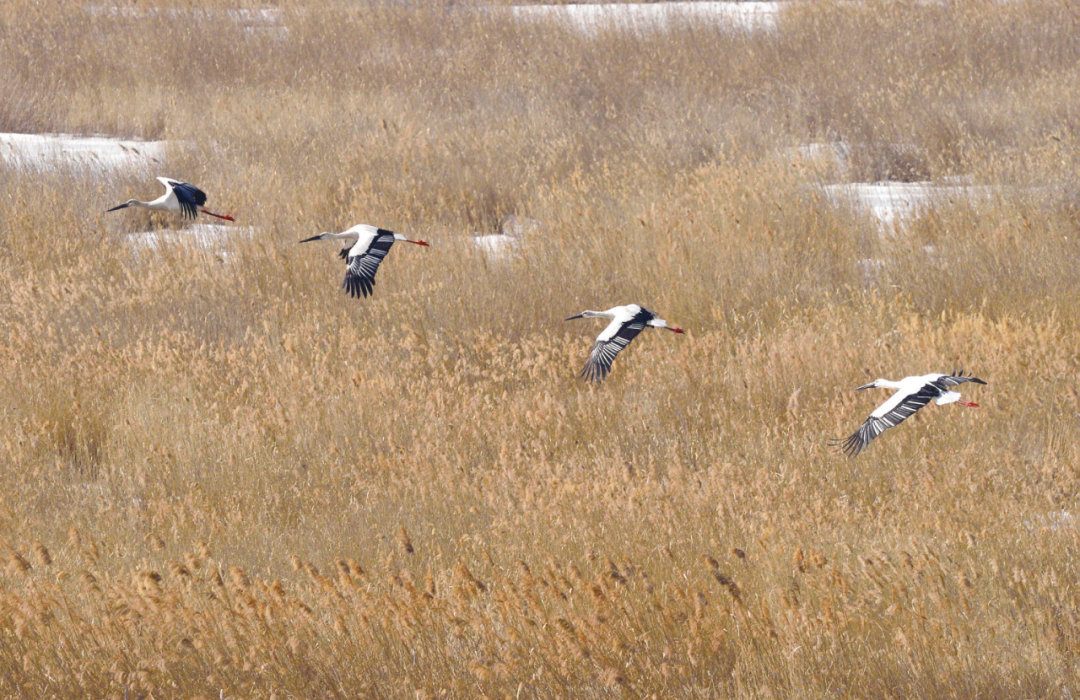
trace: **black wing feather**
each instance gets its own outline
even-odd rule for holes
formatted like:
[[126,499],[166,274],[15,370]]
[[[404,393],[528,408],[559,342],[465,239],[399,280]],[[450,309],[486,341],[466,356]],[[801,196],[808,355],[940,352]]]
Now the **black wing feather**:
[[377,234],[370,244],[365,252],[347,259],[348,264],[343,286],[348,292],[350,296],[355,298],[366,297],[373,293],[376,272],[395,241],[394,234],[389,231],[379,229]]
[[643,309],[628,322],[623,324],[612,338],[596,341],[589,357],[579,377],[589,380],[599,382],[603,381],[610,372],[613,361],[620,351],[624,349],[646,326],[649,321],[657,315],[653,312]]
[[197,208],[205,205],[207,198],[206,194],[196,187],[188,183],[174,181],[170,181],[184,217],[195,219],[198,212]]
[[918,392],[906,397],[903,401],[890,411],[881,417],[870,416],[853,434],[843,440],[841,444],[844,452],[850,457],[856,457],[870,442],[887,429],[897,425],[925,406],[932,400],[940,395],[944,390],[939,384],[941,380],[924,385]]
[[944,389],[948,387],[958,386],[963,383],[970,382],[983,385],[988,383],[974,376],[964,376],[962,368],[959,372],[954,371],[953,375],[947,375],[940,378],[937,383]]
[[843,451],[850,457],[855,457],[875,438],[885,430],[898,424],[953,387],[969,382],[985,385],[985,381],[973,376],[965,376],[961,370],[950,375],[945,375],[925,385],[916,393],[908,396],[899,404],[883,416],[879,417],[870,416],[856,432],[846,438],[832,442],[842,446]]

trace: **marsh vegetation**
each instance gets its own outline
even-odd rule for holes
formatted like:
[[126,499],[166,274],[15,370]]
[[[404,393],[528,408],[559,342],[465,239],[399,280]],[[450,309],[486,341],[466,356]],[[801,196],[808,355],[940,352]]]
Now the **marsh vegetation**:
[[[354,697],[1072,697],[1080,648],[1078,549],[1080,254],[1077,122],[1080,9],[1066,2],[798,2],[785,6],[768,32],[673,22],[656,31],[582,31],[472,7],[286,3],[269,15],[206,2],[96,9],[16,0],[0,5],[0,132],[97,135],[168,143],[155,170],[0,166],[0,696],[11,697],[217,698]],[[850,391],[867,380],[963,368],[983,377],[978,411],[930,407],[850,461],[825,443],[854,430],[881,398]],[[245,230],[221,252],[183,243],[133,248],[130,234],[177,227],[175,218],[105,208],[156,191],[153,174],[195,182]],[[431,249],[396,250],[381,267],[373,298],[355,301],[340,292],[340,259],[297,240],[364,221],[431,241]],[[597,328],[561,322],[573,312],[634,302],[658,311],[689,334],[647,333],[622,354],[602,387],[576,378]],[[893,231],[824,187],[877,180],[963,182],[991,193],[978,200],[941,197]],[[489,257],[472,238],[500,233],[509,217],[533,223],[507,256]],[[806,145],[843,144],[844,168],[807,152]]]

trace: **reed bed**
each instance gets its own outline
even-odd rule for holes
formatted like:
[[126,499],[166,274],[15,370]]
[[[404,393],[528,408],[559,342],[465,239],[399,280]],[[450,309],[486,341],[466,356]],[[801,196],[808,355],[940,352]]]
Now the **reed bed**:
[[[795,3],[782,12],[775,32],[746,33],[699,25],[590,35],[469,5],[417,7],[285,3],[266,25],[216,3],[76,7],[16,1],[0,7],[0,131],[89,133],[170,141],[168,159],[152,172],[0,168],[0,697],[150,698],[1070,697],[1077,684],[1080,425],[1077,184],[1077,8],[1067,3]],[[853,430],[884,397],[850,391],[868,380],[964,368],[990,383],[969,393],[983,408],[929,407],[849,461],[826,443]],[[175,219],[107,206],[156,194],[155,174],[193,181],[254,235],[237,235],[221,248],[133,245],[136,233],[179,226]],[[972,183],[988,196],[938,201],[897,231],[823,192],[822,184],[889,179]],[[638,302],[688,330],[687,336],[644,332],[599,387],[576,378],[600,323],[561,321],[582,309]],[[336,246],[295,242],[365,221],[431,241],[432,248],[396,247],[381,268],[372,299],[345,298]],[[473,236],[509,231],[509,217],[528,224],[512,256],[485,255]],[[842,160],[806,155],[810,143],[844,143]]]

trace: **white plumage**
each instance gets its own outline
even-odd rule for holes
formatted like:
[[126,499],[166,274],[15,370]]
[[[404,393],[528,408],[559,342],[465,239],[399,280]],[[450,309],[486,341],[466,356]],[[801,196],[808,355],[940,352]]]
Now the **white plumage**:
[[427,242],[410,240],[399,234],[370,225],[362,224],[350,228],[340,233],[326,232],[301,241],[301,243],[327,239],[344,239],[349,243],[338,255],[346,260],[347,266],[343,286],[352,297],[366,297],[373,293],[376,272],[396,240],[428,247]]
[[616,356],[647,326],[665,329],[680,334],[685,333],[682,329],[669,327],[664,319],[659,318],[657,314],[636,304],[631,304],[600,311],[587,310],[564,320],[599,317],[613,320],[598,336],[590,356],[581,373],[580,377],[600,382],[606,377]]
[[926,405],[932,400],[939,405],[957,402],[970,407],[978,407],[978,403],[961,401],[961,393],[950,388],[968,382],[986,385],[985,381],[972,376],[964,376],[962,371],[949,375],[937,373],[908,377],[898,382],[879,378],[856,389],[881,388],[895,389],[895,393],[875,410],[853,434],[841,440],[834,440],[833,444],[841,445],[844,452],[853,458],[867,446],[870,442],[888,428],[894,427]]
[[214,213],[206,210],[203,206],[207,200],[207,195],[200,189],[188,183],[164,177],[155,178],[166,187],[166,193],[157,199],[147,202],[132,199],[107,210],[109,212],[132,206],[158,211],[179,212],[184,217],[193,219],[201,212],[211,216],[230,221],[234,221],[233,217]]

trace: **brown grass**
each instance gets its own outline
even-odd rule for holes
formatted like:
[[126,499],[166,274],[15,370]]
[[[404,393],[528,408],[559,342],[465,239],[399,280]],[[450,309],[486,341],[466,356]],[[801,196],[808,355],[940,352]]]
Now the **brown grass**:
[[[171,140],[168,160],[153,172],[103,176],[87,168],[31,172],[0,166],[0,697],[442,697],[1065,697],[1080,683],[1076,506],[1080,459],[1077,93],[1080,13],[1068,3],[800,3],[784,14],[777,34],[738,34],[690,26],[650,35],[589,36],[470,9],[285,5],[280,33],[231,20],[225,5],[169,3],[140,21],[17,0],[0,8],[0,131],[61,131]],[[185,178],[208,190],[213,207],[258,230],[220,255],[189,248],[134,253],[127,234],[176,220],[104,208],[131,197],[157,196],[154,174]],[[851,432],[883,396],[852,393],[864,381],[963,367],[990,382],[970,393],[984,408],[930,407],[850,461],[826,447],[826,439]],[[901,235],[883,236],[870,218],[822,195],[822,181],[958,177],[991,189],[987,200],[939,202]],[[296,245],[297,239],[365,221],[432,241],[433,247],[395,247],[369,300],[344,298],[335,246]],[[621,356],[603,387],[576,379],[599,323],[560,321],[579,310],[632,302],[655,308],[689,335],[646,333]],[[470,243],[473,232],[494,233],[508,214],[540,222],[513,260],[490,261]],[[793,146],[842,140],[849,148],[847,169],[793,158]],[[884,260],[870,276],[859,260]]]

